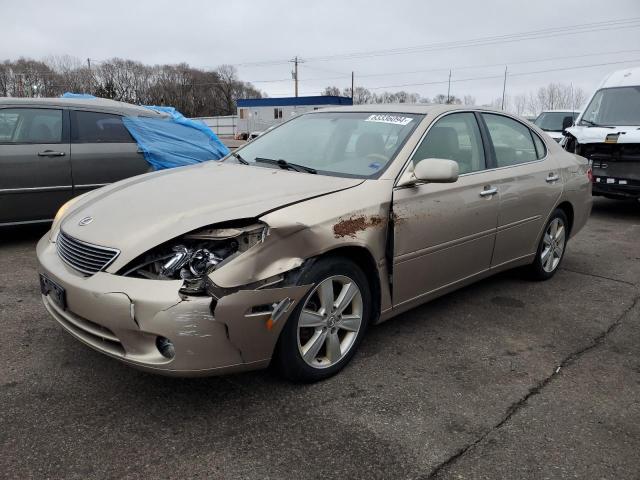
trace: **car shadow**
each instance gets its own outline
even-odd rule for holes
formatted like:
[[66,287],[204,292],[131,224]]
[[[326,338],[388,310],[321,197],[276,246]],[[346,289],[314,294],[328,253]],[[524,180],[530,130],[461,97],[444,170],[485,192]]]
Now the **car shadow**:
[[640,218],[640,201],[636,200],[616,200],[599,197],[594,197],[593,207],[591,215],[596,218],[600,217],[604,217],[621,220],[626,219]]
[[18,226],[0,227],[0,246],[27,242],[30,241],[38,241],[50,228],[50,223],[42,223],[44,224],[22,225]]

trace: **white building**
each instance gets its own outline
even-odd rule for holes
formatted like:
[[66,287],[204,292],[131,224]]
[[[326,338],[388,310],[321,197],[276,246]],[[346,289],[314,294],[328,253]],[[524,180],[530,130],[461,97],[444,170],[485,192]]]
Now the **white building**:
[[352,105],[352,98],[337,96],[308,96],[306,97],[266,98],[254,99],[241,99],[237,100],[238,121],[236,130],[238,134],[262,131],[289,119],[294,116],[309,111],[332,105]]

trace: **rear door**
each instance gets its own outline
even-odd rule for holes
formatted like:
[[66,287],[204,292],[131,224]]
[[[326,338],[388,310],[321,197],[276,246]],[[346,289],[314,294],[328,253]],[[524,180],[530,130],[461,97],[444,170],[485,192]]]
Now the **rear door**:
[[540,234],[549,214],[561,195],[563,187],[558,164],[548,152],[544,143],[538,135],[524,124],[508,116],[491,113],[482,113],[482,118],[489,136],[496,176],[496,183],[499,193],[498,227],[492,265],[498,266],[507,262],[525,257],[536,252]]
[[119,180],[151,171],[151,167],[138,150],[137,144],[122,122],[122,116],[111,113],[94,111],[72,110],[70,114],[71,124],[71,161],[74,189],[74,193],[78,195],[90,190]]
[[61,108],[19,107],[0,108],[0,224],[44,221],[53,219],[58,208],[72,197],[72,184],[69,153],[67,112]]

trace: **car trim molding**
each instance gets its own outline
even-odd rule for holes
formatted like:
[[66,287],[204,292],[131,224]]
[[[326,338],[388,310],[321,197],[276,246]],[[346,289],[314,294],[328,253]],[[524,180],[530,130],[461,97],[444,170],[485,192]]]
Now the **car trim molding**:
[[95,184],[85,184],[75,185],[74,188],[99,188],[111,184],[109,183],[97,183]]
[[534,216],[523,219],[503,225],[499,226],[497,230],[499,232],[503,231],[507,229],[515,227],[530,222],[539,220],[543,216],[539,215],[535,215],[537,216]]
[[442,250],[454,247],[491,235],[495,235],[497,229],[493,228],[492,229],[480,232],[443,243],[435,245],[422,249],[406,253],[396,257],[394,260],[394,265],[426,255]]
[[23,193],[36,192],[59,191],[70,190],[74,189],[72,185],[65,185],[61,186],[54,186],[32,187],[14,188],[4,189],[0,189],[0,194],[6,194]]

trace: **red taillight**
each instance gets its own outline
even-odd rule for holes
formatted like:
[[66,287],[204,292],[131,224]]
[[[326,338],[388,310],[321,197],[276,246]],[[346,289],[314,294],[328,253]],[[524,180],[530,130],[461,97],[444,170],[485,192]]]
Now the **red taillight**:
[[587,171],[587,176],[590,182],[593,182],[594,180],[592,168],[590,166]]

